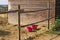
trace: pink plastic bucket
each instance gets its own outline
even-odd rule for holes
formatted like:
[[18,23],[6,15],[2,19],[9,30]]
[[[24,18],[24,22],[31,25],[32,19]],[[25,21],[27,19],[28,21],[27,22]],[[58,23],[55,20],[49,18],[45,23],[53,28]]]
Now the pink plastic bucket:
[[32,29],[35,30],[36,30],[38,25],[32,25]]
[[32,32],[33,30],[31,27],[27,27],[27,30],[28,32]]
[[28,32],[33,32],[31,31],[36,30],[38,25],[31,25],[26,27]]

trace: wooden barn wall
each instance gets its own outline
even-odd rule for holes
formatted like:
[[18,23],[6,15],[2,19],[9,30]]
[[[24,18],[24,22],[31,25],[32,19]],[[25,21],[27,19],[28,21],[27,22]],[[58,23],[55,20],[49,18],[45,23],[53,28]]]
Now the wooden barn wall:
[[[31,11],[37,10],[41,9],[39,10],[49,8],[49,0],[19,0],[21,1],[17,0],[9,0],[9,6],[8,10],[13,10],[18,9],[18,4],[20,4],[20,8],[24,10],[25,11]],[[21,14],[21,18],[20,19],[21,25],[25,25],[26,24],[35,22],[48,18],[48,10],[44,11],[41,11],[32,13],[28,13],[24,14],[25,13]],[[17,11],[16,13],[8,14],[8,22],[13,24],[17,24],[18,20],[18,16]],[[50,11],[50,15],[51,17],[55,16],[55,0],[50,0],[50,8],[52,8]],[[54,18],[49,21],[52,23],[54,23],[55,18]]]

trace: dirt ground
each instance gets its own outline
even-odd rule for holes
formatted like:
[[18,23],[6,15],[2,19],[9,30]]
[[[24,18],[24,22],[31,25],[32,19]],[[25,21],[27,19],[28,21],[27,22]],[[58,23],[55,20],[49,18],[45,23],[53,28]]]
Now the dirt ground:
[[[36,24],[38,25],[38,26],[37,30],[33,32],[27,32],[25,28],[27,27],[21,27],[21,40],[60,40],[60,36],[56,34],[54,34],[46,33],[46,32],[48,29],[47,25],[47,21],[44,22]],[[16,25],[12,25],[7,23],[7,18],[5,17],[1,17],[0,15],[0,40],[19,40],[18,37],[19,39],[18,32],[18,26]]]

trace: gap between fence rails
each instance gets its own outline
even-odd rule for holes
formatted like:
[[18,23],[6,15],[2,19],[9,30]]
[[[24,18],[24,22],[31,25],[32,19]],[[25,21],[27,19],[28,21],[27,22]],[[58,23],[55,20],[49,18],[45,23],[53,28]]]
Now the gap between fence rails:
[[25,25],[20,26],[22,27],[29,26],[29,25],[36,24],[42,22],[43,22],[50,19],[54,18],[56,17],[50,17],[52,18],[48,18],[44,20],[33,23]]

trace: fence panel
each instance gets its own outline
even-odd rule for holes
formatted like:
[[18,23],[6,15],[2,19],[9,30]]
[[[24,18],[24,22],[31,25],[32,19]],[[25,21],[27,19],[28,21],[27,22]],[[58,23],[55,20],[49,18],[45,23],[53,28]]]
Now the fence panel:
[[[53,16],[54,14],[52,15],[52,11],[53,11],[53,13],[54,13],[54,9],[52,7],[50,8],[50,4],[46,5],[49,6],[46,8],[43,7],[43,9],[36,9],[36,10],[33,7],[30,10],[28,10],[29,8],[27,7],[27,11],[25,10],[25,11],[21,11],[21,9],[22,7],[20,8],[20,5],[18,5],[18,10],[11,10],[12,11],[0,12],[0,14],[9,14],[8,16],[8,20],[11,20],[12,23],[14,21],[14,23],[17,23],[18,24],[18,28],[17,28],[17,34],[14,35],[18,38],[19,37],[19,40],[21,39],[21,40],[28,40],[31,39],[32,40],[32,39],[35,39],[37,37],[40,36],[41,33],[45,32],[47,30],[48,30],[51,22],[51,19],[53,19],[53,22],[55,17],[55,16]],[[28,32],[27,28],[28,26],[32,26],[32,25],[39,25],[37,26],[37,30],[34,30],[32,32]],[[40,6],[45,6],[45,5],[40,5]],[[14,27],[9,27],[13,29]],[[36,6],[36,5],[33,5],[33,6]],[[10,14],[13,14],[13,15],[10,15]],[[14,16],[14,15],[17,15],[17,16]],[[16,20],[13,20],[13,19],[16,19]],[[49,1],[49,3],[51,2]],[[30,7],[32,6],[30,5]],[[33,8],[34,10],[32,10]],[[18,18],[16,19],[16,17]],[[9,19],[10,17],[11,19]],[[46,1],[45,2],[46,3]],[[23,6],[23,5],[21,4]],[[16,13],[18,13],[16,14]],[[42,3],[43,4],[43,3]],[[27,5],[28,6],[28,5]],[[26,9],[26,8],[25,8]],[[53,9],[53,10],[52,10]],[[16,26],[17,27],[17,26]],[[7,28],[8,28],[8,27]],[[15,30],[15,29],[14,29]],[[9,31],[10,31],[10,30]],[[15,33],[16,33],[16,32]],[[19,35],[18,35],[19,34]],[[15,38],[15,37],[14,37]],[[8,40],[8,39],[7,40]],[[16,39],[15,39],[16,40]]]

